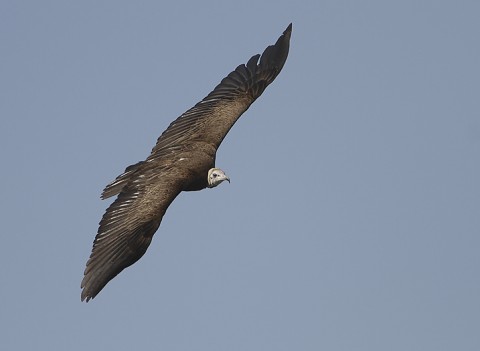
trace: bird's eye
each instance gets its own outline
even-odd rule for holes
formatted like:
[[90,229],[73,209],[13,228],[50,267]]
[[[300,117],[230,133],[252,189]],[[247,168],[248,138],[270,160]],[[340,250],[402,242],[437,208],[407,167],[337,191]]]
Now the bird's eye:
[[215,178],[219,175],[217,173],[213,173],[213,177]]

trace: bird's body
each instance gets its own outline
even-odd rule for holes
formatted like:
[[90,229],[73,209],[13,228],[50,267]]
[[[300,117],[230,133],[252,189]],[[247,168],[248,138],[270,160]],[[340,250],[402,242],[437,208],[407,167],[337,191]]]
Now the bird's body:
[[105,188],[102,194],[103,199],[116,195],[117,199],[111,204],[101,220],[81,285],[83,289],[81,299],[88,301],[99,293],[107,283],[125,268],[136,262],[146,251],[168,207],[180,192],[201,190],[208,187],[212,188],[229,179],[222,170],[215,168],[215,160],[217,149],[232,126],[280,72],[288,55],[291,30],[291,23],[274,45],[267,48],[262,55],[255,55],[244,65],[239,66],[225,78],[221,82],[208,96],[178,118],[162,133],[147,159],[130,166],[119,176]]

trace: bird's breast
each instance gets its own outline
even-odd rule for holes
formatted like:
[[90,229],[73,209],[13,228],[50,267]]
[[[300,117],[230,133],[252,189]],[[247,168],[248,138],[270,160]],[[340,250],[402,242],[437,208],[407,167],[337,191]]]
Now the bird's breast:
[[176,166],[185,170],[189,175],[189,179],[183,191],[196,191],[204,189],[208,186],[208,173],[209,169],[213,168],[215,164],[215,155],[210,152],[205,152],[206,150],[200,148],[194,151],[189,151],[187,154],[179,155],[176,162]]

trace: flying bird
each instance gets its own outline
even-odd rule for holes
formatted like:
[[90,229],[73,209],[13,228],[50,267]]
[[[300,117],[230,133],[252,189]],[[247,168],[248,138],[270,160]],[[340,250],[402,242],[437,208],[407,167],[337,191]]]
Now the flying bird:
[[118,194],[115,201],[109,206],[99,224],[98,232],[94,240],[91,254],[87,262],[81,286],[81,301],[92,299],[104,288],[106,284],[127,267],[133,264],[144,255],[169,206],[181,191],[195,191],[207,188],[214,188],[224,181],[231,181],[225,172],[215,166],[216,151],[228,132],[238,119],[275,79],[282,69],[287,59],[292,28],[291,23],[279,38],[274,45],[268,46],[261,55],[257,54],[231,72],[202,100],[171,123],[158,139],[149,156],[144,160],[130,166],[102,191],[102,200]]

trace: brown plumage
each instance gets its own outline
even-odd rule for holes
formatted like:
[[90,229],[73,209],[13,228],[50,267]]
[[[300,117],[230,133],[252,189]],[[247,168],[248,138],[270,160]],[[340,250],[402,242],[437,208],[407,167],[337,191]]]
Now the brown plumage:
[[[103,190],[102,199],[117,195],[117,199],[109,206],[100,223],[91,254],[86,266],[81,286],[82,290],[81,299],[88,301],[96,296],[106,284],[124,269],[139,260],[146,251],[168,207],[181,191],[193,191],[215,186],[224,180],[229,180],[221,170],[214,172],[216,151],[227,133],[237,120],[262,93],[280,72],[287,58],[292,27],[291,23],[273,46],[268,46],[261,56],[256,54],[245,64],[240,65],[217,85],[214,90],[201,101],[174,121],[162,134],[146,160],[130,166]],[[218,176],[218,183],[214,178]]]

